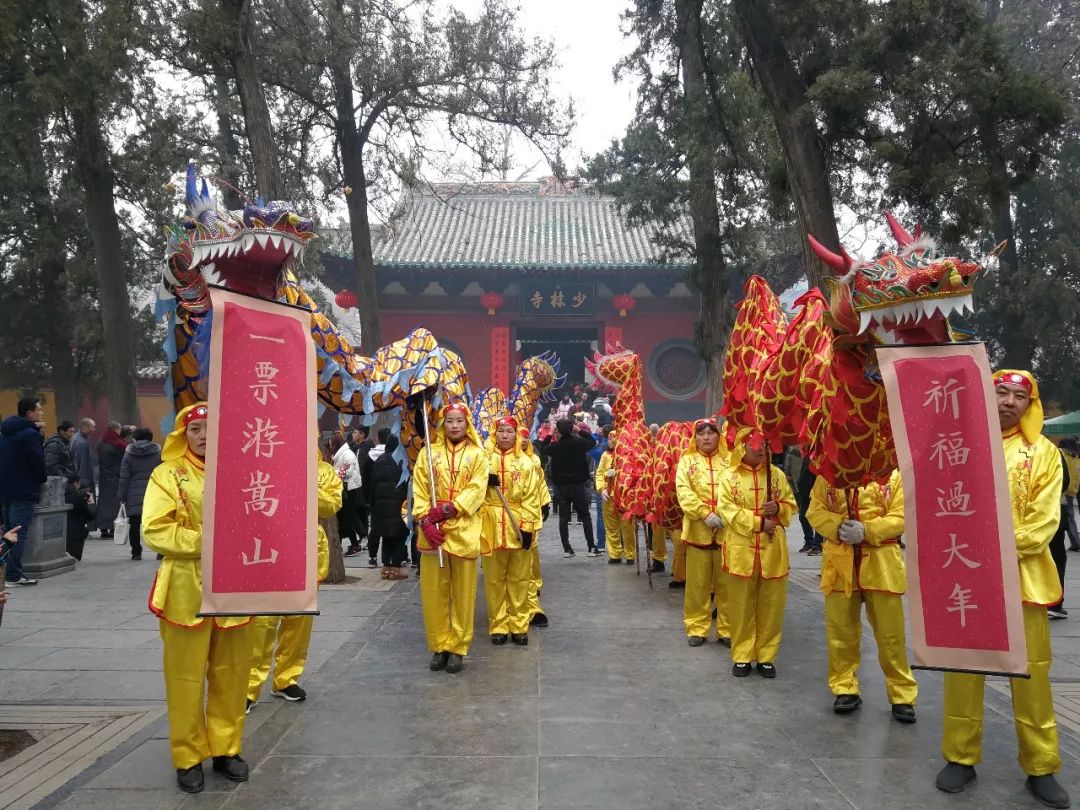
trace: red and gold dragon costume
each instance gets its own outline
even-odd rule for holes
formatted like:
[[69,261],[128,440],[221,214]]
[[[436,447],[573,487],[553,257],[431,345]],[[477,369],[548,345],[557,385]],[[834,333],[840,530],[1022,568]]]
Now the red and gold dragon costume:
[[885,215],[899,248],[867,262],[827,250],[811,236],[811,247],[837,275],[829,281],[830,300],[813,288],[794,303],[799,310],[789,324],[775,295],[762,278],[754,276],[747,282],[725,361],[723,414],[727,417],[729,442],[740,432],[757,430],[774,453],[788,445],[798,445],[805,449],[811,468],[837,488],[858,487],[887,476],[897,465],[884,390],[876,369],[874,348],[883,344],[939,344],[951,342],[957,335],[948,322],[949,315],[973,310],[971,297],[975,280],[985,269],[984,263],[937,256],[933,241],[905,230],[890,213]]

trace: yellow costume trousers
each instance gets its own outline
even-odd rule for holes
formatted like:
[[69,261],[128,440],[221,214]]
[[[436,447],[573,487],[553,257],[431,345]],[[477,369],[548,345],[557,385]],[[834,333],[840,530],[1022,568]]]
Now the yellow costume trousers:
[[673,535],[673,543],[674,547],[673,560],[671,572],[673,581],[678,582],[686,582],[686,570],[687,544],[683,543],[676,535]]
[[[732,661],[736,663],[774,663],[780,645],[787,590],[788,578],[764,579],[756,572],[750,577],[727,575],[728,608],[730,619],[732,646]],[[691,566],[688,555],[688,589]]]
[[868,619],[878,647],[878,661],[885,678],[887,694],[890,704],[915,704],[918,692],[918,688],[908,661],[906,646],[902,597],[897,594],[855,589],[849,597],[835,591],[825,596],[825,616],[829,671],[828,682],[833,695],[860,693],[857,671],[861,661],[861,607],[865,602]]
[[224,629],[217,627],[211,618],[198,627],[181,627],[161,620],[159,624],[164,651],[163,665],[173,767],[186,770],[212,756],[240,755],[245,717],[245,697],[251,650],[250,624]]
[[602,509],[605,531],[605,541],[609,556],[613,559],[621,559],[634,560],[636,556],[635,522],[633,518],[625,520],[617,513],[611,501],[609,500],[603,503]]
[[498,549],[482,559],[485,595],[488,613],[490,634],[527,633],[531,616],[528,609],[528,599],[531,576],[531,550],[520,550]]
[[539,593],[543,586],[543,581],[541,572],[539,546],[539,535],[536,536],[529,552],[530,556],[530,576],[527,601],[527,610],[530,620],[535,614],[543,612],[539,599]]
[[430,651],[452,653],[463,656],[467,654],[474,635],[474,622],[477,593],[478,561],[444,554],[445,566],[440,568],[437,554],[423,554],[421,558],[420,575],[420,590],[425,628]]
[[666,530],[661,526],[654,524],[652,534],[652,556],[655,561],[661,562],[665,562],[667,558],[667,535]]
[[730,637],[728,609],[727,575],[723,570],[721,549],[704,549],[693,546],[686,546],[686,587],[684,593],[684,625],[687,636],[709,637],[712,625],[712,603],[714,597],[717,611],[716,628],[717,638]]
[[[1060,768],[1058,737],[1049,676],[1052,655],[1048,616],[1045,608],[1024,605],[1023,610],[1030,679],[1010,678],[1013,711],[1019,751],[1019,762],[1026,775],[1037,776],[1056,773]],[[944,678],[944,708],[942,753],[947,761],[973,766],[981,760],[981,742],[983,726],[985,676],[946,672]]]
[[252,643],[252,655],[248,683],[247,700],[257,701],[270,672],[272,660],[274,675],[271,690],[278,691],[297,683],[304,670],[312,632],[314,616],[310,615],[257,617],[252,623],[251,637]]

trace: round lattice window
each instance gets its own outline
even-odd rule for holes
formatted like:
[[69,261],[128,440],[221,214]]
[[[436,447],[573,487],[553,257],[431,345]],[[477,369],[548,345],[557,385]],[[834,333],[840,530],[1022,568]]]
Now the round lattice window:
[[664,341],[653,352],[648,361],[647,372],[650,382],[659,392],[672,399],[689,399],[705,388],[707,372],[706,364],[700,357],[691,341],[682,339]]

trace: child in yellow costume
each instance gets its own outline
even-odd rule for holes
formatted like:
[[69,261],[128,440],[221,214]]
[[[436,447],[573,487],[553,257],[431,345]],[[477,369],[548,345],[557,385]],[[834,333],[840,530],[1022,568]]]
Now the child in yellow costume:
[[[248,681],[247,710],[257,703],[263,686],[269,676],[272,659],[274,674],[271,693],[290,701],[302,701],[306,699],[306,691],[297,683],[305,667],[312,631],[314,615],[295,615],[291,616],[265,616],[254,619],[252,634],[252,661]],[[317,512],[320,519],[334,517],[342,505],[343,483],[334,467],[320,458],[317,469]],[[317,524],[317,577],[320,582],[325,580],[329,573],[329,554],[328,539],[322,526]]]
[[722,477],[728,466],[728,450],[715,418],[698,419],[694,426],[695,433],[687,450],[679,460],[676,475],[676,492],[683,515],[682,542],[686,549],[686,583],[684,597],[684,623],[689,645],[695,648],[705,643],[712,628],[712,598],[716,605],[716,635],[721,644],[731,645],[727,592],[727,578],[724,573],[722,549],[724,535],[723,522],[718,513],[719,490]]
[[[485,500],[488,478],[488,460],[473,426],[467,406],[454,402],[443,410],[440,427],[432,430],[430,450],[434,474],[435,504],[431,499],[431,485],[426,448],[421,451],[414,468],[413,487],[413,516],[419,530],[418,547],[421,553],[420,586],[423,614],[429,648],[433,654],[430,664],[431,671],[460,672],[473,638],[478,571],[477,560],[481,554],[482,507]],[[441,547],[444,564],[441,568],[438,552]]]
[[[536,536],[530,550],[530,578],[528,591],[527,606],[531,626],[546,627],[550,624],[539,602],[539,593],[543,586],[543,582],[540,563],[539,536]],[[540,505],[542,522],[546,521],[550,514],[551,495],[546,480],[543,468],[530,440],[530,430],[526,428],[519,428],[522,450],[533,466],[537,501]]]
[[607,447],[601,456],[594,475],[594,486],[602,501],[602,511],[605,533],[605,541],[609,556],[609,564],[620,564],[625,557],[627,563],[635,562],[635,521],[633,517],[626,519],[615,510],[611,488],[615,479],[616,471],[613,466],[618,433],[612,429],[607,435]]
[[[1063,593],[1048,546],[1059,522],[1063,474],[1058,450],[1042,435],[1043,413],[1037,382],[1029,372],[1008,370],[993,375],[1011,500],[1019,573],[1030,679],[1014,678],[1009,679],[1021,767],[1028,776],[1026,786],[1045,806],[1069,807],[1069,796],[1053,776],[1060,768],[1058,737],[1049,676],[1052,656],[1047,606],[1058,603]],[[946,792],[961,792],[976,775],[974,766],[980,761],[983,720],[984,675],[947,672],[944,677],[944,710],[942,752],[947,764],[937,776],[936,787]]]
[[899,544],[904,528],[904,500],[899,471],[894,471],[887,481],[847,491],[829,486],[824,478],[819,477],[813,487],[806,516],[813,528],[824,537],[820,588],[825,595],[826,635],[829,665],[829,686],[834,696],[834,712],[844,714],[858,709],[862,702],[857,674],[860,663],[861,611],[863,603],[878,647],[878,656],[894,718],[906,724],[916,721],[914,709],[918,688],[907,658],[902,595],[907,590],[903,554]]
[[776,678],[775,660],[781,640],[789,567],[788,551],[784,529],[798,509],[783,470],[768,464],[763,437],[744,430],[729,459],[729,468],[721,477],[718,501],[719,516],[724,524],[724,569],[728,576],[728,605],[731,629],[733,673],[737,678],[749,675],[752,662],[756,660],[759,674],[767,678]]
[[153,471],[146,490],[142,520],[143,541],[163,558],[156,575],[148,603],[152,612],[159,617],[172,758],[180,788],[187,793],[200,793],[204,787],[203,760],[213,757],[213,769],[232,781],[247,781],[249,765],[240,757],[245,714],[244,702],[251,650],[250,617],[197,618],[201,602],[202,513],[204,489],[204,461],[208,409],[206,403],[196,403],[178,412],[172,432],[165,438],[161,464]]
[[[491,641],[496,645],[505,645],[508,635],[515,645],[528,645],[528,629],[531,617],[527,607],[532,558],[530,551],[542,522],[541,509],[535,479],[535,464],[521,451],[516,419],[508,415],[495,420],[494,446],[489,455],[489,474],[487,496],[483,509],[482,562]],[[509,507],[513,520],[508,516],[499,492]]]

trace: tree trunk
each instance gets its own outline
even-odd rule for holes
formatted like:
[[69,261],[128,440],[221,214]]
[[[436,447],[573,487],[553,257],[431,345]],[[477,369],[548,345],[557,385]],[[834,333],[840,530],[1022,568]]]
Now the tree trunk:
[[285,193],[273,133],[270,114],[252,47],[255,28],[252,0],[222,0],[222,8],[229,20],[235,37],[229,57],[234,71],[249,144],[252,153],[258,192],[267,201],[285,198]]
[[714,171],[714,152],[707,134],[713,130],[710,122],[701,19],[703,0],[675,0],[679,25],[678,35],[683,79],[683,112],[680,135],[689,170],[689,202],[694,231],[696,260],[693,278],[700,295],[699,319],[696,328],[697,347],[709,366],[706,392],[706,413],[716,413],[721,405],[723,364],[731,323],[730,315],[731,307],[717,205],[718,193]]
[[[805,83],[799,75],[771,13],[769,0],[735,0],[734,5],[748,50],[778,132],[797,218],[804,233],[811,234],[834,252],[841,248],[833,204],[825,148],[816,126]],[[800,245],[810,285],[824,288],[823,280],[833,273],[813,254],[805,238]]]
[[138,422],[138,416],[133,331],[127,283],[128,275],[121,246],[121,233],[115,207],[114,180],[108,148],[102,133],[98,100],[92,92],[80,97],[71,112],[75,141],[75,157],[83,182],[86,216],[94,249],[95,267],[98,283],[98,304],[102,321],[105,356],[106,393],[109,401],[112,417],[129,424]]
[[327,584],[343,584],[347,582],[347,575],[344,563],[340,537],[336,517],[319,520],[327,535],[329,547],[329,572],[326,580]]
[[331,68],[335,92],[335,103],[337,119],[337,140],[340,151],[344,182],[351,191],[345,192],[349,217],[354,269],[354,290],[358,299],[357,305],[361,328],[361,351],[370,357],[381,345],[381,332],[378,319],[378,293],[375,278],[363,156],[364,141],[356,125],[353,90],[348,65],[334,64]]
[[233,188],[222,188],[223,203],[231,210],[243,209],[243,201],[237,190],[241,187],[241,159],[231,112],[229,106],[231,91],[228,80],[224,75],[214,74],[214,105],[218,126],[217,147],[222,176]]

